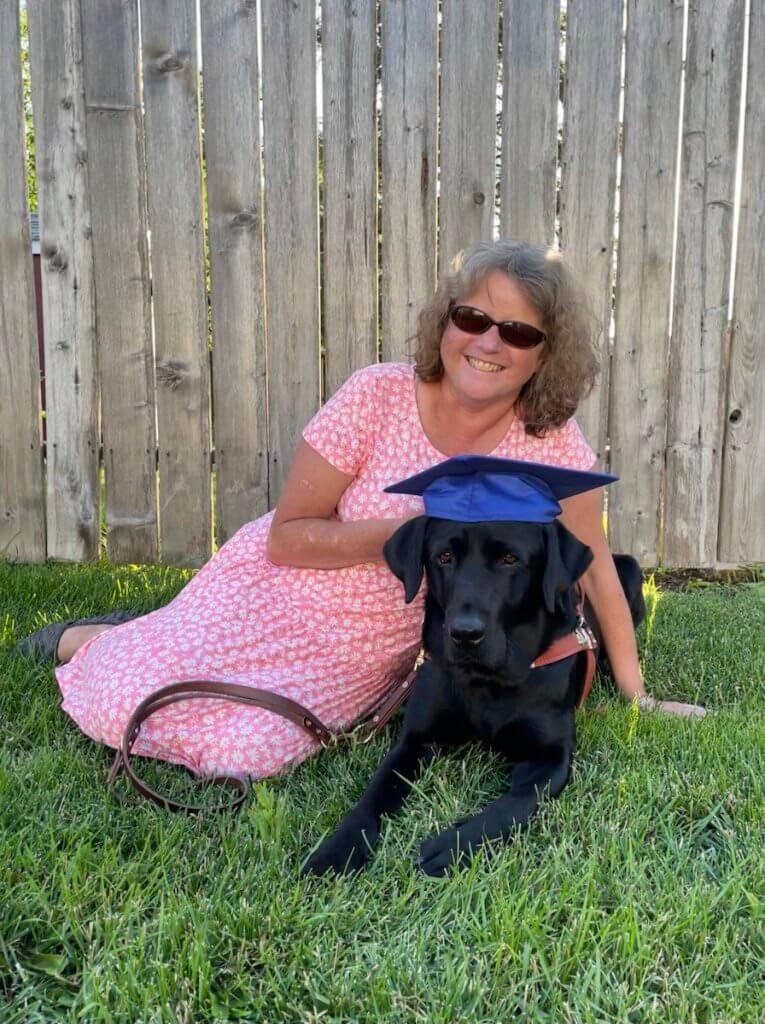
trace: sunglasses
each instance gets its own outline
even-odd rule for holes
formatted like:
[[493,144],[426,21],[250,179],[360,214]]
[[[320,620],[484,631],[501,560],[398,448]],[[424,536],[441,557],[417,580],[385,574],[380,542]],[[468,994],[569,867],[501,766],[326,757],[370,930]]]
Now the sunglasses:
[[531,349],[546,340],[546,334],[533,326],[517,321],[496,322],[484,312],[474,307],[462,305],[452,305],[449,310],[449,316],[453,324],[459,329],[469,334],[478,335],[484,333],[493,325],[497,327],[499,335],[503,342],[518,349]]

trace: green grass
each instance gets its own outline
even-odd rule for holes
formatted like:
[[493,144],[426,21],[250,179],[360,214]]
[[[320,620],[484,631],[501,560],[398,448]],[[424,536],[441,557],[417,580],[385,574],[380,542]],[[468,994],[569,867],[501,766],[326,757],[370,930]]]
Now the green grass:
[[[52,667],[13,657],[14,643],[44,622],[134,605],[148,611],[173,599],[192,572],[154,567],[14,566],[0,562],[0,1022],[40,1021],[485,1022],[761,1022],[765,1013],[765,886],[763,879],[764,584],[665,593],[647,585],[650,615],[638,638],[648,685],[653,695],[702,703],[714,711],[702,721],[636,713],[598,682],[590,706],[607,701],[605,714],[581,714],[574,779],[559,800],[546,804],[525,833],[493,855],[480,854],[468,870],[435,881],[412,868],[420,841],[500,793],[506,772],[498,758],[470,747],[430,766],[402,815],[387,823],[368,872],[354,879],[299,879],[300,862],[354,801],[397,730],[397,722],[373,742],[328,750],[283,778],[258,784],[240,816],[185,817],[161,811],[124,787],[109,792],[105,784],[112,753],[85,738],[61,710]],[[180,792],[189,785],[183,772],[161,765],[145,774]]]

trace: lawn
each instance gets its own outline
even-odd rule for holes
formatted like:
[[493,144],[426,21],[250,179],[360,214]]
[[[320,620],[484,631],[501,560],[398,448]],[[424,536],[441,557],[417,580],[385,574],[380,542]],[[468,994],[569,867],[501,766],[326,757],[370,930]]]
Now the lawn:
[[[433,881],[412,866],[421,840],[500,793],[505,772],[500,760],[471,746],[429,766],[403,814],[387,823],[368,872],[353,879],[301,879],[299,865],[356,798],[397,731],[397,720],[373,741],[327,750],[281,779],[259,783],[239,816],[176,816],[155,807],[121,784],[112,792],[105,785],[112,754],[84,737],[61,710],[52,666],[14,657],[15,642],[45,622],[133,606],[149,611],[171,600],[192,573],[157,567],[14,566],[0,561],[0,1022],[48,1021],[468,1022],[710,1022],[728,1024],[765,1021],[765,885],[763,881],[763,762],[765,706],[765,583],[663,590],[660,575],[646,585],[649,615],[638,636],[648,689],[656,696],[702,703],[713,711],[703,720],[677,719],[628,707],[599,681],[587,707],[608,703],[603,714],[580,712],[574,778],[559,800],[547,803],[525,832],[497,851],[479,855],[468,870]],[[177,793],[188,792],[183,772],[159,766],[145,775]]]

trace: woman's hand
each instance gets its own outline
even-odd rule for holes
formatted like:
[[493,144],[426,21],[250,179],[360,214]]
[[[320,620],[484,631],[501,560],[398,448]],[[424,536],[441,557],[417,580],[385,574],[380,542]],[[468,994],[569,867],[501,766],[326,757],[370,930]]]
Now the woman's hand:
[[641,710],[659,710],[665,713],[676,715],[682,717],[704,717],[707,713],[706,709],[700,706],[692,704],[674,701],[659,701],[647,695],[637,698],[638,704]]
[[[637,702],[639,709],[647,711],[661,711],[667,714],[672,714],[681,717],[703,717],[707,714],[707,710],[701,706],[673,701],[659,701],[648,695],[644,694],[634,698]],[[604,713],[609,709],[609,705],[605,703],[597,706],[592,710],[596,713]]]

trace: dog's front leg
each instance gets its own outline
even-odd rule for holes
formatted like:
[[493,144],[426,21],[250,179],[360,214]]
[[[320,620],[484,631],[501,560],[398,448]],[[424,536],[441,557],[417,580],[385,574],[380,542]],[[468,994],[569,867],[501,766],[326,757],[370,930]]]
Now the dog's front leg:
[[571,751],[567,751],[559,761],[523,761],[514,766],[508,791],[492,802],[479,814],[424,842],[421,847],[418,865],[427,875],[444,875],[451,864],[465,863],[485,840],[506,839],[516,826],[524,826],[535,812],[545,789],[549,788],[549,795],[554,798],[563,790],[570,777]]
[[379,837],[381,815],[392,813],[399,809],[409,793],[412,780],[418,772],[433,756],[432,747],[423,734],[405,731],[399,741],[379,766],[368,787],[358,804],[347,813],[335,833],[314,852],[303,867],[302,873],[319,874],[357,870],[364,865]]

